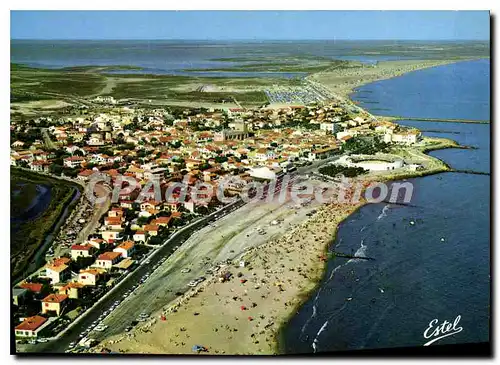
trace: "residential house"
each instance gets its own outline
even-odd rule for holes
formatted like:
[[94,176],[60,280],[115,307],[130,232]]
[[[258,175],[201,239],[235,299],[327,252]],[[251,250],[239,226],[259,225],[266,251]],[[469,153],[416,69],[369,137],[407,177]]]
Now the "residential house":
[[101,235],[104,240],[109,243],[114,243],[114,242],[122,239],[122,232],[125,230],[122,228],[119,229],[107,230],[101,232]]
[[157,236],[159,231],[159,226],[154,224],[144,225],[144,231],[147,232],[148,236]]
[[77,178],[78,179],[84,181],[86,181],[90,179],[90,178],[96,171],[90,169],[86,169],[78,173]]
[[15,327],[15,337],[37,337],[42,330],[50,323],[47,318],[37,315],[31,317],[27,317],[23,322]]
[[120,217],[120,219],[123,215],[123,210],[122,208],[114,207],[108,212],[108,216],[111,217]]
[[[400,132],[395,132],[391,134],[389,133],[385,134],[384,137],[384,141],[387,142],[399,143],[402,144],[409,145],[417,143],[420,137],[420,133],[417,131],[398,131]],[[386,136],[390,136],[390,140],[388,140]]]
[[169,226],[171,221],[171,217],[159,217],[157,218],[152,220],[151,223],[151,224],[160,226],[164,227],[168,227]]
[[89,268],[91,269],[81,270],[78,275],[78,283],[79,283],[86,286],[95,286],[103,276],[104,272],[102,269]]
[[73,260],[75,260],[79,257],[92,257],[95,252],[96,252],[96,248],[94,246],[90,245],[75,245],[71,246],[71,256]]
[[103,239],[93,238],[88,241],[85,243],[94,247],[98,250],[105,248],[106,244],[106,243]]
[[49,170],[51,164],[45,161],[36,160],[29,163],[29,166],[31,171],[48,173],[50,172],[50,168]]
[[19,285],[22,288],[27,290],[31,293],[36,297],[39,297],[43,292],[44,287],[42,283],[31,283],[25,282]]
[[97,257],[97,259],[95,263],[95,266],[106,269],[107,270],[111,270],[112,266],[117,263],[120,259],[121,257],[121,253],[117,252],[105,252]]
[[71,157],[65,158],[63,161],[64,166],[70,168],[82,167],[80,166],[86,161],[85,158],[78,156],[73,156]]
[[147,233],[144,231],[136,231],[133,237],[134,242],[145,242],[147,238]]
[[149,209],[161,209],[163,203],[152,200],[150,200],[142,203],[141,203],[140,207],[142,211],[146,211]]
[[13,288],[12,293],[13,304],[17,306],[24,303],[29,295],[29,291],[27,289],[23,288]]
[[135,251],[135,245],[133,241],[126,241],[117,246],[114,250],[113,248],[113,252],[116,252],[120,253],[123,258],[129,258]]
[[21,141],[18,140],[11,144],[12,149],[13,148],[21,148],[23,147],[25,143]]
[[50,294],[42,300],[42,314],[45,314],[49,312],[55,312],[58,317],[64,310],[68,302],[68,296],[64,294]]
[[104,223],[110,231],[111,230],[120,231],[122,228],[123,220],[121,217],[109,216],[111,217],[107,217],[104,219]]
[[68,296],[71,299],[77,299],[81,297],[81,292],[85,285],[81,283],[77,282],[71,282],[59,288],[59,294],[63,294]]
[[71,272],[68,265],[71,259],[65,257],[61,257],[52,261],[52,262],[46,265],[46,272],[45,276],[50,278],[51,284],[54,284],[65,281],[71,277]]
[[332,155],[337,151],[338,151],[338,147],[336,146],[334,147],[330,147],[319,149],[312,150],[309,154],[309,160],[312,161],[323,159],[327,158]]

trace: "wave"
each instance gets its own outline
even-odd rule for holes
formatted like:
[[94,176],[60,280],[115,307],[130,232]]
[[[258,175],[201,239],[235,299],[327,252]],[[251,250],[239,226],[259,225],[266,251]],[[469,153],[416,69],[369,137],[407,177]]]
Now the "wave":
[[[362,257],[366,257],[366,251],[368,247],[368,246],[364,244],[364,239],[362,239],[360,243],[360,248],[358,248],[354,255],[355,256]],[[348,260],[346,264],[352,262],[356,262],[363,261],[360,259],[352,258]]]
[[387,211],[388,211],[390,206],[388,205],[390,204],[388,204],[384,206],[382,210],[380,215],[378,216],[376,220],[378,221],[386,217],[387,215]]
[[[327,283],[331,281],[335,273],[343,267],[348,264],[352,262],[364,261],[360,259],[350,259],[342,264],[335,267],[331,272],[329,276],[325,281],[318,291],[313,301],[312,312],[311,316],[307,320],[304,324],[301,329],[301,336],[303,335],[306,329],[311,322],[317,315],[317,302],[319,298],[320,294]],[[329,320],[333,319],[333,315],[328,318],[316,335],[313,341],[312,346],[316,353],[316,345],[318,342],[318,338],[319,334],[325,330]],[[360,246],[355,253],[355,256],[365,256],[366,251],[368,246],[364,244],[364,239],[361,239]],[[341,311],[343,310],[346,304],[344,304],[340,310]]]
[[307,320],[302,327],[301,332],[301,336],[303,335],[305,330],[313,318],[316,316],[317,312],[317,308],[316,304],[319,297],[320,291],[321,293],[321,288],[320,288],[317,293],[313,302],[312,313],[312,314]]
[[316,345],[318,342],[318,338],[321,333],[325,330],[328,324],[328,319],[322,326],[318,332],[317,333],[312,344],[312,347],[315,354],[317,349]]
[[[317,305],[316,305],[319,298],[319,296],[323,288],[323,285],[318,291],[313,301],[312,312],[312,314],[307,320],[304,324],[301,329],[301,335],[303,335],[306,329],[309,324],[317,314]],[[341,267],[345,266],[348,262],[345,263],[334,268],[325,283],[325,284],[329,282],[333,277],[333,276]]]

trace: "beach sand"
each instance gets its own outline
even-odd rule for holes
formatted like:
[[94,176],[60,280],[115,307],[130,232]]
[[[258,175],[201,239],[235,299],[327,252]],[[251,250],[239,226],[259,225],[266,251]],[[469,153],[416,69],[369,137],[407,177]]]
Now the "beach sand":
[[[293,228],[279,239],[249,250],[243,258],[249,263],[246,267],[239,267],[237,262],[221,270],[231,272],[233,276],[228,282],[220,283],[215,276],[188,293],[176,303],[172,303],[165,312],[159,312],[146,324],[138,327],[130,333],[117,335],[101,343],[95,351],[99,351],[104,347],[114,351],[129,353],[191,354],[193,345],[207,346],[209,354],[274,354],[277,350],[275,337],[280,327],[302,302],[313,289],[323,274],[324,260],[321,256],[333,238],[339,223],[363,204],[325,204],[311,217],[305,222]],[[166,313],[163,321],[161,318],[162,313]]]
[[331,69],[316,73],[307,78],[313,81],[318,82],[335,94],[346,99],[347,99],[354,89],[368,83],[376,81],[400,76],[409,72],[451,63],[458,62],[458,60],[398,60],[396,61],[381,61],[374,67],[367,65],[363,67],[356,67],[336,69]]

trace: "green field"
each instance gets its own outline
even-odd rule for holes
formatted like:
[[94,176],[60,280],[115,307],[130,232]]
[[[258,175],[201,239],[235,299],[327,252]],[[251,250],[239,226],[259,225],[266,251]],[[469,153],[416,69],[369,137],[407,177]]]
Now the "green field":
[[130,100],[141,103],[146,103],[150,100],[154,101],[156,105],[174,105],[181,103],[194,107],[201,103],[207,104],[224,102],[237,100],[239,104],[245,107],[253,107],[263,105],[268,101],[262,90],[272,85],[291,85],[297,81],[293,79],[245,77],[238,78],[218,77],[180,76],[143,74],[118,74],[108,72],[112,70],[135,70],[139,68],[126,66],[96,66],[74,67],[59,69],[45,69],[31,68],[26,66],[11,64],[11,108],[14,114],[32,114],[38,110],[46,112],[61,107],[57,102],[63,102],[74,105],[83,104],[92,104],[92,99],[98,96],[111,96],[118,100]]
[[75,97],[85,97],[97,93],[104,87],[105,79],[104,75],[78,72],[59,70],[37,69],[14,64],[11,64],[11,102],[21,102],[52,99],[57,99],[62,97],[71,99]]
[[[310,60],[288,59],[278,62],[264,58],[262,59],[253,59],[259,61],[255,63],[246,64],[224,68],[198,69],[186,69],[182,71],[189,72],[199,71],[210,72],[287,72],[310,73],[319,72],[332,67],[347,67],[350,62],[338,60]],[[234,58],[241,63],[242,61]]]

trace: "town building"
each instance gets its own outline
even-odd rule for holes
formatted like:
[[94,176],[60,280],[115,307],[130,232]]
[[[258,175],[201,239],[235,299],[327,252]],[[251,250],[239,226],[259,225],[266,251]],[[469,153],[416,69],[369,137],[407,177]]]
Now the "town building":
[[95,266],[101,268],[108,270],[111,270],[112,266],[117,263],[120,259],[121,257],[121,253],[117,252],[107,252],[100,255],[99,255],[95,263]]
[[129,258],[135,251],[135,245],[133,241],[126,241],[117,246],[114,250],[113,248],[113,252],[116,252],[120,253],[123,258]]
[[64,294],[50,294],[42,300],[42,314],[53,312],[58,316],[63,312],[68,302],[68,296]]
[[94,246],[90,245],[74,245],[72,246],[71,247],[71,256],[73,260],[77,260],[79,256],[80,257],[92,257],[95,252],[96,252],[96,248]]
[[15,327],[15,337],[21,337],[36,338],[40,333],[50,322],[44,317],[37,315],[28,317],[20,324]]
[[86,286],[96,286],[99,281],[104,275],[103,275],[105,271],[101,269],[89,268],[91,269],[81,270],[78,275],[78,283],[80,283]]

